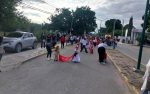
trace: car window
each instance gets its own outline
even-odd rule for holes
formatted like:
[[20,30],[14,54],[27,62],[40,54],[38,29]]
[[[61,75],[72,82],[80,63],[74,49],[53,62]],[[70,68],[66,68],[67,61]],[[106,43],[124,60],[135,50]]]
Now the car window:
[[28,38],[28,34],[24,34],[24,38]]
[[31,34],[31,37],[33,37],[33,34]]
[[17,38],[23,37],[22,36],[23,34],[22,33],[14,32],[13,33],[9,33],[6,37]]
[[28,37],[33,37],[32,34],[28,34]]

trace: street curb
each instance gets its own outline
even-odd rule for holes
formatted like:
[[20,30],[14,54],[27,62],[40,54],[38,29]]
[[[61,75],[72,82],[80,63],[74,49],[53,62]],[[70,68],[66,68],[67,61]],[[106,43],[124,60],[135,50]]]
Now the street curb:
[[[122,52],[118,49],[116,50],[128,57],[137,62],[139,62],[134,58],[132,57],[127,54]],[[147,66],[142,63],[141,64],[141,65],[145,67]]]
[[46,51],[38,55],[25,60],[17,63],[15,64],[10,65],[6,66],[0,66],[0,72],[7,72],[16,68],[17,68],[28,61],[32,60],[36,58],[46,54]]
[[108,53],[108,57],[112,62],[112,63],[117,69],[119,73],[119,74],[123,79],[127,86],[131,92],[133,94],[140,94],[139,91],[134,87],[136,86],[132,86],[129,82],[129,79],[125,76],[123,75],[121,70],[118,65],[117,65],[109,54]]
[[[46,54],[47,52],[45,50],[44,52],[35,56],[25,60],[11,65],[5,66],[0,65],[0,72],[7,72],[11,70],[15,69],[19,67],[23,64],[29,61],[39,57]],[[60,44],[56,44],[59,45],[60,47]],[[51,49],[54,50],[54,49],[55,48]],[[69,46],[68,44],[67,46]]]

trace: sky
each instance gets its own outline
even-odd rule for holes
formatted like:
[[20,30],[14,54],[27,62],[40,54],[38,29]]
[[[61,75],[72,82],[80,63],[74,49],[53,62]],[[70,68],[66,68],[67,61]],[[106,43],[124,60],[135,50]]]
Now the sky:
[[[114,19],[120,19],[124,25],[129,23],[129,20],[132,15],[133,17],[133,23],[136,28],[141,29],[142,17],[144,15],[146,4],[146,0],[23,0],[23,4],[21,4],[16,8],[20,11],[23,12],[23,13],[27,18],[31,19],[32,22],[37,23],[41,23],[48,22],[48,17],[52,16],[51,15],[56,13],[55,10],[57,8],[69,8],[75,10],[76,8],[77,7],[86,6],[86,5],[90,7],[91,9],[91,10],[95,11],[97,20],[96,21],[98,25],[98,28],[100,28],[100,22],[102,27],[105,27],[105,21],[113,18]],[[36,9],[38,8],[40,10],[35,10],[36,7]],[[43,12],[40,12],[41,11]]]

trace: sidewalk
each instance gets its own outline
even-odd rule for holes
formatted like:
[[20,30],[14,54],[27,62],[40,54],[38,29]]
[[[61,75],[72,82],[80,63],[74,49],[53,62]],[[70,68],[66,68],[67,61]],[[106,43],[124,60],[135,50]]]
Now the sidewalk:
[[117,69],[120,74],[123,78],[130,89],[133,93],[134,94],[140,94],[140,89],[142,85],[143,81],[142,78],[144,74],[145,68],[144,66],[141,66],[141,70],[140,72],[136,72],[135,73],[134,68],[136,68],[136,63],[137,65],[136,61],[125,55],[119,51],[118,50],[114,50],[108,49],[110,50],[107,50],[108,57],[110,58],[114,65]]
[[44,48],[36,48],[38,49],[30,50],[14,54],[7,55],[2,57],[2,59],[0,63],[0,70],[3,71],[8,71],[19,66],[26,61],[27,61],[34,58],[38,56],[40,56],[46,53],[46,49]]

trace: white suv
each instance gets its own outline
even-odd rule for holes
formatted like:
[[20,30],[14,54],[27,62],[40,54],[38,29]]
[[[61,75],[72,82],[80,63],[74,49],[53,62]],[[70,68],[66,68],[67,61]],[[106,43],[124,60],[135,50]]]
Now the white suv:
[[14,51],[18,53],[19,52],[21,52],[21,50],[29,47],[32,47],[32,49],[35,49],[37,45],[37,39],[33,34],[28,32],[16,31],[17,32],[13,32],[9,34],[5,37],[4,36],[3,43],[4,44],[5,44],[4,48],[5,50],[9,50]]

